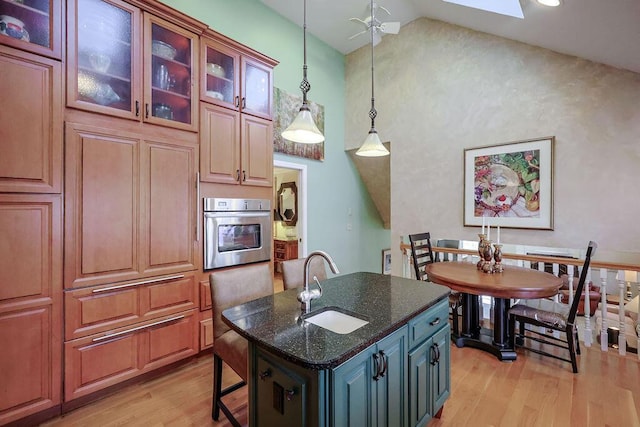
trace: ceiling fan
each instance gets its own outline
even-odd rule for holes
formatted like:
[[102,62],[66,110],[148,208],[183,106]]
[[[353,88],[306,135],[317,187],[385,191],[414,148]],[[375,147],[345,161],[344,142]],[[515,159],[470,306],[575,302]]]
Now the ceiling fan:
[[370,32],[372,26],[374,31],[373,38],[373,44],[376,45],[380,42],[383,34],[398,34],[400,29],[400,22],[381,22],[377,16],[377,11],[381,10],[390,15],[390,12],[385,7],[381,6],[374,2],[369,6],[370,10],[370,15],[363,20],[358,18],[350,18],[350,21],[357,22],[365,26],[365,29],[349,37],[349,40],[353,39],[358,36]]

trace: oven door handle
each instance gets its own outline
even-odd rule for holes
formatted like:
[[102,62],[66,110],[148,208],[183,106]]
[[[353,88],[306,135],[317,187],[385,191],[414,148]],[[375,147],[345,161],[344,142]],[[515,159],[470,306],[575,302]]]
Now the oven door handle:
[[205,212],[204,214],[205,218],[226,218],[233,219],[237,218],[258,217],[269,217],[271,213],[268,211],[218,211],[216,212]]

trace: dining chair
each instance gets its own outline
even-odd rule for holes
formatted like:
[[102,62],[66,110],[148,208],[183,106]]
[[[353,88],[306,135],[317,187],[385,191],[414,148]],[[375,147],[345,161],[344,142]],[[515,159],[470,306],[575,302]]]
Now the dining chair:
[[[299,258],[297,259],[283,261],[281,264],[283,279],[283,286],[284,290],[296,288],[303,286],[304,282],[304,264],[307,258]],[[327,275],[324,260],[319,257],[313,257],[310,262],[309,271],[311,281],[315,275],[319,281],[327,280]]]
[[[220,409],[234,427],[241,426],[221,399],[230,393],[246,385],[247,377],[247,341],[223,322],[220,314],[226,309],[272,294],[274,289],[271,271],[267,263],[251,265],[233,269],[213,272],[209,277],[211,293],[214,334],[213,351],[213,382],[212,419],[218,421]],[[222,390],[222,365],[223,361],[240,376],[241,381]]]
[[[411,255],[413,263],[415,275],[417,280],[429,280],[425,269],[428,264],[435,262],[434,254],[431,243],[430,236],[430,232],[409,235],[411,250]],[[451,291],[449,298],[449,302],[453,332],[457,336],[459,333],[459,315],[458,310],[461,305],[461,296],[459,292]]]
[[[585,284],[591,259],[598,245],[590,240],[587,250],[584,263],[581,271],[577,287],[575,291],[573,301],[568,305],[547,299],[525,300],[511,308],[508,313],[509,321],[509,338],[512,348],[518,346],[539,354],[560,360],[570,362],[574,373],[578,372],[576,355],[580,355],[578,333],[575,321],[580,300]],[[536,348],[527,343],[527,340],[535,341],[543,345],[549,345],[561,348],[569,352],[569,358],[544,350],[542,346]],[[559,338],[553,335],[553,331],[564,332],[566,336]],[[535,326],[543,331],[528,328],[527,325]],[[515,322],[519,323],[519,329],[516,333]]]

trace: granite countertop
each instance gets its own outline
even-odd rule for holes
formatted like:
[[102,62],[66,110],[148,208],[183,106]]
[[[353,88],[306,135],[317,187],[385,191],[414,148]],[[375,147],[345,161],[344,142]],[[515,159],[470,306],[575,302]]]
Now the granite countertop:
[[348,334],[342,335],[303,321],[300,304],[297,300],[298,289],[293,289],[255,300],[223,311],[222,318],[231,328],[252,342],[298,365],[312,369],[325,369],[335,367],[405,324],[410,320],[448,296],[450,292],[449,288],[431,283],[381,274],[360,272],[335,277],[321,282],[324,296],[311,302],[311,313],[326,307],[336,307],[352,312],[369,321],[366,325]]

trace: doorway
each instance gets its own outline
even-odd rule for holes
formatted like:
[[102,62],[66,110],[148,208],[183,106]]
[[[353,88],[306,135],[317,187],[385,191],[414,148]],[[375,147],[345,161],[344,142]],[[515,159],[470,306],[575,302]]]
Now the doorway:
[[273,197],[274,209],[278,211],[278,194],[281,189],[287,187],[291,188],[290,183],[294,183],[296,190],[296,218],[295,225],[291,225],[290,221],[286,221],[286,217],[281,221],[274,222],[274,238],[297,239],[298,243],[298,258],[306,257],[307,251],[307,165],[274,159],[274,185]]

